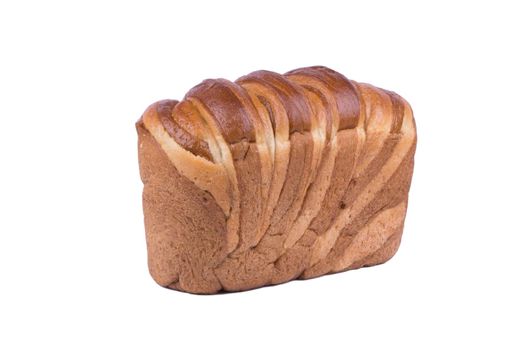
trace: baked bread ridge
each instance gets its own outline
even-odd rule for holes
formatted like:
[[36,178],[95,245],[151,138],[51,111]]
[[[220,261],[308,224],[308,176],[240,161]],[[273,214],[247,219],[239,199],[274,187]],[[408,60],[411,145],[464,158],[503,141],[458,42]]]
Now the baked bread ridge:
[[149,270],[154,280],[161,286],[197,294],[212,294],[221,291],[241,291],[300,278],[304,279],[385,262],[396,253],[401,239],[412,173],[416,141],[415,125],[410,105],[397,94],[367,84],[354,82],[326,67],[316,66],[294,70],[283,75],[267,71],[257,71],[232,82],[222,79],[206,80],[189,91],[182,101],[162,100],[149,106],[136,124],[139,140],[139,165],[144,186],[143,199]]

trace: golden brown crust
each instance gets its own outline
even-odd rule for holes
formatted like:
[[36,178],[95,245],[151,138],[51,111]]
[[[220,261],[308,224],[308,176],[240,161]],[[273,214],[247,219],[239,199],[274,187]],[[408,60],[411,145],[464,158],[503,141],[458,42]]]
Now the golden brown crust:
[[215,293],[221,290],[236,291],[379,264],[391,258],[398,248],[403,228],[415,152],[416,132],[411,107],[398,94],[366,84],[357,83],[328,68],[316,66],[294,70],[283,75],[267,71],[256,71],[233,82],[222,79],[206,80],[189,91],[181,102],[166,99],[150,106],[137,123],[141,177],[144,183],[144,208],[150,271],[154,279],[163,286],[193,293]]
[[310,131],[311,126],[311,117],[312,111],[306,98],[299,87],[293,82],[286,79],[281,75],[273,72],[261,70],[252,73],[237,80],[240,82],[258,81],[265,85],[270,87],[280,96],[285,108],[289,122],[289,133]]
[[173,100],[165,100],[157,102],[157,113],[162,124],[168,133],[173,139],[187,150],[196,155],[199,155],[211,161],[212,157],[208,144],[202,138],[202,132],[199,131],[197,119],[198,117],[198,111],[187,101],[180,102]]
[[236,85],[224,79],[212,79],[204,81],[190,90],[186,95],[186,98],[194,98],[199,100],[209,111],[214,118],[226,142],[231,144],[246,140],[252,143],[255,139],[254,127],[251,119],[248,115],[249,112],[246,107],[239,99],[234,90],[238,88]]
[[[313,67],[301,68],[286,73],[286,76],[302,76],[315,79],[327,87],[335,98],[336,104],[339,114],[339,125],[338,130],[352,129],[357,127],[359,121],[361,104],[359,98],[359,93],[354,84],[342,75],[326,67],[318,66]],[[309,85],[314,89],[316,85]]]
[[393,113],[392,113],[394,120],[393,120],[390,132],[392,133],[396,133],[400,132],[403,120],[403,116],[405,107],[403,100],[400,96],[393,92],[385,90],[383,90],[389,97],[392,104]]

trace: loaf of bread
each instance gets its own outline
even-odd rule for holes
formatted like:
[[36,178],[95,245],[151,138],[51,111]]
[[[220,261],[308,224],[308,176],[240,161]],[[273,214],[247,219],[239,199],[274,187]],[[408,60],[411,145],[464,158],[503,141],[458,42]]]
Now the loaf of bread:
[[143,202],[149,269],[154,280],[163,287],[194,293],[210,294],[222,291],[239,291],[379,264],[391,258],[399,247],[406,211],[416,145],[416,131],[410,105],[395,93],[351,80],[328,68],[317,66],[294,70],[283,75],[267,71],[256,71],[233,82],[222,79],[206,80],[189,91],[182,101],[163,100],[150,105],[137,123],[140,173],[144,185]]

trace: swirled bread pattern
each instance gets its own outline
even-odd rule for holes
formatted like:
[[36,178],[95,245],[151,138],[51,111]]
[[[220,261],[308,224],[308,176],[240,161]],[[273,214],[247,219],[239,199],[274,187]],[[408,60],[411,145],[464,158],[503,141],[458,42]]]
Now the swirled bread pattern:
[[136,124],[139,137],[139,160],[141,177],[144,184],[143,199],[149,270],[155,281],[162,286],[192,293],[209,294],[225,291],[239,291],[383,263],[394,255],[399,246],[405,217],[416,143],[416,131],[411,108],[405,100],[395,93],[351,80],[328,68],[317,66],[294,70],[283,75],[268,71],[257,71],[231,82],[224,79],[206,80],[191,89],[181,101],[163,100],[150,105]]

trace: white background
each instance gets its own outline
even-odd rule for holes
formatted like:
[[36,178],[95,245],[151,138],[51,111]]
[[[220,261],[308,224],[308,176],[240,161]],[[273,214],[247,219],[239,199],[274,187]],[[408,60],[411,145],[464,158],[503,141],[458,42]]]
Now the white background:
[[[524,53],[525,13],[518,2],[403,2],[351,1],[287,2],[283,0],[234,3],[223,1],[143,2],[1,1],[0,8],[0,349],[259,349],[349,349],[435,349],[460,348],[525,349],[524,226]],[[194,296],[158,287],[148,275],[134,124],[149,103],[166,98],[181,98],[189,88],[206,78],[222,77],[231,79],[261,68],[283,73],[294,68],[321,63],[358,80],[396,91],[413,104],[419,135],[416,164],[402,245],[397,255],[386,265],[242,293],[214,296]]]

